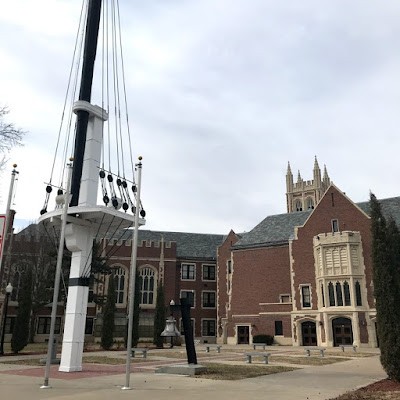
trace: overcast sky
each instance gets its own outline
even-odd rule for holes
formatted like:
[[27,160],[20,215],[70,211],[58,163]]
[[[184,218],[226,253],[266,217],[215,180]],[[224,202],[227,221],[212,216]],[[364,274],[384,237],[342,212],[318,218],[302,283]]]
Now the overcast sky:
[[[268,215],[286,212],[285,176],[289,160],[296,180],[299,169],[304,179],[311,179],[315,154],[322,169],[325,163],[332,181],[355,202],[368,200],[370,189],[380,198],[400,195],[400,2],[396,0],[291,0],[120,0],[127,77],[129,112],[135,156],[143,155],[142,200],[147,213],[146,229],[212,233],[220,233],[248,231]],[[1,197],[0,212],[5,212],[12,163],[18,163],[19,177],[13,207],[17,212],[19,227],[37,219],[44,200],[45,188],[54,153],[82,0],[0,0],[0,104],[8,106],[11,112],[7,118],[27,131],[24,147],[13,151],[0,183]]]

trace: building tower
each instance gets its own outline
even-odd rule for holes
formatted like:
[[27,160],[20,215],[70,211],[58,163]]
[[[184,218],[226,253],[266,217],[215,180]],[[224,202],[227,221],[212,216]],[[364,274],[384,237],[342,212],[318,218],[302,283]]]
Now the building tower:
[[331,182],[327,172],[326,166],[324,164],[324,173],[322,178],[321,171],[318,164],[317,157],[315,157],[313,172],[313,179],[307,181],[303,180],[299,171],[298,170],[297,182],[293,182],[293,175],[291,170],[290,163],[288,163],[286,178],[286,189],[287,211],[289,213],[299,211],[312,210],[318,203],[329,186]]

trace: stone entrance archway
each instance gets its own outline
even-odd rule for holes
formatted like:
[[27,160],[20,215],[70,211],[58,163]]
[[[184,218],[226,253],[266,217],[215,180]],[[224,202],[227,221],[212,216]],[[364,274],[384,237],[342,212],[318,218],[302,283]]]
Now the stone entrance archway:
[[347,345],[353,345],[353,338],[352,323],[349,318],[339,317],[341,318],[336,318],[332,320],[333,344],[334,346]]

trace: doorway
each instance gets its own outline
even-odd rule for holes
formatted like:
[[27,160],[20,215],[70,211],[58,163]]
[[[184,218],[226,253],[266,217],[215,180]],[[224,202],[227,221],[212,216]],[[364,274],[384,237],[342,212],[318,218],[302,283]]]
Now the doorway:
[[315,346],[317,345],[317,341],[316,326],[315,322],[310,321],[306,321],[301,324],[302,338],[302,345],[305,346]]
[[237,330],[238,344],[249,344],[249,326],[237,326]]
[[347,345],[353,345],[353,339],[352,324],[350,318],[336,318],[332,320],[332,328],[333,332],[334,346]]

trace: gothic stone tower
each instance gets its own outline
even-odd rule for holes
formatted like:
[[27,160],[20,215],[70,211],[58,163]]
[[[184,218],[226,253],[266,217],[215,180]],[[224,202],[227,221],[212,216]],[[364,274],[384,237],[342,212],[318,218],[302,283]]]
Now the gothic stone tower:
[[321,175],[321,171],[318,164],[317,158],[315,157],[313,172],[313,180],[306,181],[301,178],[300,171],[298,171],[297,183],[294,183],[290,164],[289,162],[286,177],[286,188],[287,210],[288,213],[313,209],[317,203],[318,203],[329,186],[331,182],[327,172],[326,166],[324,164],[324,173],[322,178]]

